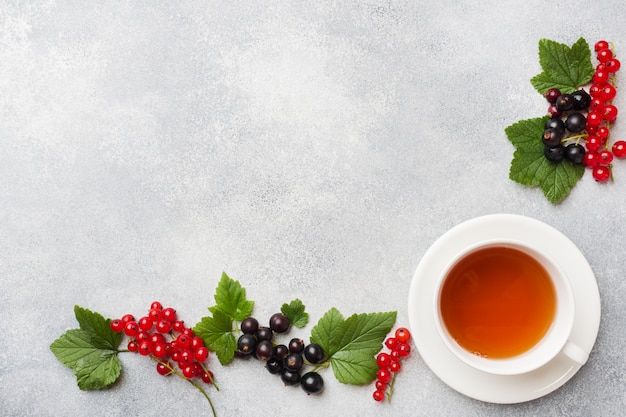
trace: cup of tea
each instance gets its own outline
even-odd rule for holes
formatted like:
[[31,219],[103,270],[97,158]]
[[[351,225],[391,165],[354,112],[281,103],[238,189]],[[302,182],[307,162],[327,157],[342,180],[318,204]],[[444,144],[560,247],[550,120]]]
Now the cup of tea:
[[575,315],[575,303],[569,281],[557,262],[528,243],[507,239],[496,239],[477,243],[458,252],[443,270],[436,283],[436,296],[434,302],[434,316],[437,329],[446,346],[462,361],[474,368],[491,374],[508,375],[518,375],[540,368],[562,352],[572,360],[580,364],[587,362],[588,353],[570,341]]

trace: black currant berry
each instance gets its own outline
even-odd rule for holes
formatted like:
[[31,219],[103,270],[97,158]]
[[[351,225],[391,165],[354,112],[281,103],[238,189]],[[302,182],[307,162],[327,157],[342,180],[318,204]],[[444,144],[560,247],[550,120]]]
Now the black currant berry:
[[565,157],[570,161],[575,164],[579,164],[583,162],[585,154],[585,149],[582,145],[573,143],[566,146],[565,149]]
[[255,352],[256,356],[259,360],[266,361],[270,359],[274,354],[274,347],[271,342],[267,340],[262,340],[264,341],[260,341],[256,347],[256,351]]
[[557,108],[558,107],[554,104],[550,104],[547,110],[548,117],[555,118],[561,117],[561,116],[563,112]]
[[563,133],[553,128],[545,129],[542,138],[544,145],[552,147],[559,145],[563,137]]
[[548,160],[553,162],[557,162],[561,161],[564,157],[565,152],[565,148],[561,145],[556,145],[558,146],[552,147],[546,146],[544,149],[544,155]]
[[544,129],[554,129],[560,132],[564,133],[565,131],[565,125],[562,119],[561,119],[557,117],[554,117],[547,120],[544,126]]
[[575,99],[574,98],[571,94],[561,94],[557,99],[555,104],[558,110],[562,111],[566,111],[570,110],[574,108]]
[[297,371],[293,371],[286,368],[284,368],[281,372],[281,379],[285,385],[290,386],[296,385],[300,382],[301,378],[300,373]]
[[250,334],[254,335],[257,331],[259,327],[259,323],[256,319],[252,317],[248,317],[242,321],[240,326],[241,330],[244,334]]
[[256,333],[256,337],[258,341],[266,340],[271,341],[273,338],[273,332],[270,328],[262,326],[260,326],[257,331]]
[[554,104],[559,96],[561,95],[561,91],[559,89],[555,88],[550,88],[545,94],[546,99],[549,103]]
[[303,358],[300,354],[295,353],[291,353],[285,358],[284,365],[287,369],[294,371],[297,371],[301,369],[304,363]]
[[289,343],[288,348],[290,353],[301,353],[304,349],[304,341],[301,339],[297,338],[293,338]]
[[268,371],[272,374],[276,374],[280,373],[283,369],[283,367],[282,360],[280,360],[276,358],[270,358],[270,359],[266,361],[266,367]]
[[321,346],[315,343],[311,343],[305,347],[304,351],[304,355],[307,361],[313,364],[321,363],[324,359],[324,352]]
[[238,352],[248,355],[255,351],[257,344],[256,338],[252,335],[247,334],[243,334],[238,340]]
[[592,100],[591,96],[588,93],[581,89],[571,93],[574,98],[574,110],[587,110]]
[[309,372],[302,375],[300,382],[302,389],[308,394],[318,394],[323,390],[324,386],[324,382],[322,376],[315,372]]
[[289,329],[290,325],[290,321],[288,317],[281,313],[277,313],[272,315],[270,319],[270,327],[274,332],[279,333],[284,333]]
[[289,348],[285,345],[282,344],[275,346],[274,353],[274,357],[279,360],[282,361],[286,358],[289,353]]
[[582,114],[578,112],[575,112],[570,114],[567,118],[565,122],[565,126],[568,131],[575,133],[582,131],[586,126],[586,117]]

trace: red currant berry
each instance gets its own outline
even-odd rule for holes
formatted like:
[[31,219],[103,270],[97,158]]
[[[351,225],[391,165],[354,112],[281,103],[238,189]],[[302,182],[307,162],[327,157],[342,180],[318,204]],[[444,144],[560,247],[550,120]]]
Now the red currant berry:
[[160,320],[162,321],[157,322],[156,327],[157,332],[158,332],[162,334],[168,333],[171,329],[172,326],[170,322],[165,320]]
[[605,48],[597,51],[597,58],[599,62],[604,63],[608,62],[609,60],[613,58],[613,54],[611,50],[609,48]]
[[159,358],[163,358],[167,356],[168,354],[166,346],[166,344],[162,343],[155,343],[157,344],[153,344],[153,350],[152,354],[156,357]]
[[376,361],[378,366],[380,369],[388,368],[392,360],[390,355],[386,353],[382,352],[377,355]]
[[550,104],[552,105],[548,106],[547,113],[548,117],[553,118],[557,118],[562,116],[562,114],[563,114],[561,110],[559,110],[555,104]]
[[375,385],[375,386],[377,390],[381,390],[383,391],[387,388],[387,384],[382,382],[383,381],[376,380]]
[[178,350],[174,350],[170,353],[170,357],[174,362],[178,363],[180,359],[181,353],[182,352]]
[[600,166],[601,165],[606,165],[610,164],[613,160],[613,154],[610,150],[604,149],[598,153]]
[[608,49],[610,46],[608,42],[604,40],[598,40],[594,45],[594,50],[597,52],[603,49]]
[[613,99],[616,95],[616,89],[613,85],[609,84],[607,84],[602,87],[602,91],[600,97],[606,101],[609,101]]
[[399,343],[398,340],[394,337],[390,337],[392,338],[388,338],[385,342],[385,344],[390,350],[394,350],[398,344]]
[[140,330],[137,334],[136,333],[135,339],[139,342],[150,340],[151,336],[151,334]]
[[587,126],[592,126],[599,127],[602,122],[602,114],[598,111],[590,111],[587,116]]
[[401,343],[397,346],[396,350],[398,351],[400,357],[405,357],[410,355],[411,351],[410,345],[407,343]]
[[626,157],[626,141],[621,140],[615,142],[612,147],[613,154],[618,158],[622,158]]
[[139,345],[138,344],[135,340],[130,340],[127,345],[127,348],[129,352],[137,352],[138,350]]
[[390,352],[390,356],[391,356],[393,360],[398,360],[400,359],[400,355],[399,351],[394,349]]
[[118,333],[123,331],[125,324],[121,319],[115,319],[110,322],[110,326],[111,330]]
[[160,375],[165,376],[169,375],[173,372],[171,368],[171,364],[169,362],[165,363],[161,362],[158,362],[156,366],[157,371]]
[[182,367],[182,372],[184,377],[188,379],[194,378],[196,376],[197,372],[197,368],[195,364],[189,364]]
[[583,163],[586,167],[591,168],[592,168],[599,165],[599,157],[597,152],[593,151],[590,151],[588,148],[588,152],[586,152],[583,159]]
[[185,349],[180,352],[180,355],[178,359],[178,362],[180,366],[191,364],[195,359],[193,351],[192,351],[188,349]]
[[178,333],[181,333],[185,328],[184,322],[179,320],[177,320],[172,323],[172,330]]
[[198,336],[194,336],[192,339],[191,344],[191,348],[194,350],[199,349],[197,348],[203,347],[205,346],[204,342],[202,338]]
[[131,321],[135,321],[135,319],[133,315],[131,314],[126,314],[120,319],[125,323],[127,323]]
[[140,329],[146,331],[148,331],[152,329],[153,325],[153,323],[149,316],[144,316],[139,319],[138,324]]
[[196,349],[194,354],[195,360],[201,363],[203,363],[207,360],[209,355],[209,349],[203,346]]
[[148,315],[153,322],[156,323],[160,321],[161,320],[161,316],[162,310],[151,309]]
[[605,63],[606,70],[612,73],[618,72],[621,66],[621,63],[617,58],[613,58],[611,59]]
[[602,92],[602,85],[596,84],[592,84],[589,89],[589,95],[593,98],[595,98],[600,97],[600,96]]
[[604,143],[604,142],[599,136],[595,135],[589,135],[586,139],[586,147],[588,151],[592,152],[592,153],[597,151],[601,148]]
[[605,101],[600,98],[595,98],[591,100],[589,107],[589,111],[600,110],[606,104]]
[[385,368],[386,369],[379,369],[377,375],[377,380],[378,380],[384,383],[389,383],[392,377],[390,370]]
[[187,349],[191,347],[191,342],[193,338],[183,333],[181,333],[176,339],[176,345],[178,349]]
[[205,373],[204,369],[201,374],[201,379],[207,384],[212,384],[214,380],[214,376],[212,372],[213,371],[207,370]]
[[593,178],[598,182],[604,183],[608,181],[610,179],[611,175],[610,168],[607,166],[606,166],[601,165],[597,166],[593,169],[592,174]]
[[603,142],[603,144],[606,143],[606,142],[610,135],[610,131],[608,127],[604,126],[600,126],[597,131],[596,134]]
[[595,72],[592,78],[592,82],[596,84],[604,85],[605,84],[609,81],[610,73],[606,70],[600,70]]
[[166,342],[165,337],[161,334],[157,333],[153,333],[152,335],[151,333],[150,341],[154,344],[160,343],[165,344]]
[[184,330],[183,328],[182,334],[187,335],[190,339],[191,341],[195,335],[194,331],[190,328],[185,328]]
[[396,330],[395,335],[396,339],[400,342],[406,343],[407,342],[411,339],[411,335],[408,329],[407,328],[401,327]]
[[385,398],[385,394],[383,390],[379,390],[377,389],[373,394],[373,399],[378,402],[382,402]]
[[125,324],[124,330],[123,330],[126,335],[132,337],[138,334],[139,328],[136,322],[132,321],[130,321]]
[[162,305],[159,301],[155,301],[151,304],[150,309],[151,310],[157,310],[159,311],[163,309]]
[[401,364],[400,361],[392,361],[389,367],[390,371],[394,373],[396,373],[400,372],[401,368]]
[[176,311],[173,308],[169,307],[162,310],[162,319],[167,321],[171,323],[175,321],[177,317]]
[[151,342],[147,340],[145,340],[140,342],[138,347],[138,351],[140,355],[145,356],[150,355],[153,351],[153,346]]
[[602,118],[607,121],[612,122],[617,118],[618,112],[617,107],[613,105],[609,104],[604,106],[601,111]]

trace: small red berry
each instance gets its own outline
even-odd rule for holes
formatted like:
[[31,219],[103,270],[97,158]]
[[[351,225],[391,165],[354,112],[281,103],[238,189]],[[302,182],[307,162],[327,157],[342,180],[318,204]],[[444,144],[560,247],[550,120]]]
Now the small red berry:
[[603,85],[605,84],[609,81],[610,73],[606,70],[601,70],[603,69],[599,70],[596,70],[592,78],[592,81],[597,84]]
[[411,338],[411,335],[408,329],[401,327],[396,330],[395,335],[396,339],[400,342],[404,342],[404,343],[408,342]]
[[610,46],[608,42],[604,40],[598,40],[594,45],[594,49],[596,52],[600,50],[609,48]]
[[545,94],[546,100],[551,104],[555,104],[557,99],[561,94],[561,91],[557,88],[550,88]]
[[385,398],[385,394],[383,390],[375,390],[373,394],[373,399],[378,402],[382,402]]
[[599,127],[596,133],[597,136],[601,139],[602,139],[603,143],[604,144],[609,137],[610,135],[610,131],[608,127],[606,126],[602,126],[600,127]]
[[397,346],[396,350],[398,351],[400,357],[405,357],[410,355],[411,351],[410,345],[407,343],[401,343]]
[[155,301],[151,304],[150,309],[151,310],[158,310],[158,311],[162,310],[162,305],[159,301]]
[[394,373],[396,373],[400,372],[401,368],[401,364],[400,361],[392,361],[389,367],[390,371]]
[[377,375],[377,380],[378,380],[384,383],[389,383],[392,377],[391,371],[388,369],[379,369]]
[[617,58],[613,58],[611,59],[605,63],[606,70],[612,73],[618,72],[621,66],[621,63]]
[[162,310],[162,319],[167,321],[171,323],[175,321],[177,316],[176,312],[173,308],[169,307]]
[[606,101],[609,101],[613,99],[616,95],[616,89],[613,85],[609,84],[607,84],[602,87],[602,91],[600,97]]
[[169,362],[165,363],[161,362],[157,362],[156,369],[159,374],[165,376],[169,375],[173,372],[171,368],[171,364]]
[[135,319],[133,315],[131,314],[125,314],[121,319],[124,323],[128,323],[130,321],[135,321]]
[[125,324],[121,319],[115,319],[110,322],[110,327],[112,331],[117,332],[122,332]]
[[618,110],[616,106],[610,104],[604,106],[601,111],[601,115],[603,119],[612,122],[616,119],[618,114]]
[[194,354],[195,360],[201,363],[203,363],[207,360],[209,355],[209,349],[203,346],[196,349]]
[[602,85],[596,84],[592,84],[589,89],[589,95],[593,98],[599,98],[602,92]]
[[612,150],[616,158],[622,158],[626,157],[626,141],[621,140],[615,142],[612,147]]
[[150,355],[153,351],[153,346],[151,342],[147,340],[145,340],[140,342],[138,347],[138,351],[140,355],[145,356]]
[[157,343],[153,345],[153,349],[152,353],[155,357],[159,358],[163,358],[167,356],[168,354],[166,346],[166,344],[162,343]]
[[170,322],[165,320],[160,321],[156,323],[156,331],[162,334],[168,333],[170,331],[172,326]]
[[130,340],[127,345],[127,348],[129,352],[137,352],[139,347],[137,342],[134,340]]
[[586,146],[587,150],[591,152],[595,152],[599,150],[602,146],[604,141],[598,136],[596,135],[589,135],[586,139]]
[[132,337],[138,334],[139,328],[136,322],[132,321],[130,321],[125,324],[124,330],[123,330],[126,335]]
[[194,336],[192,339],[191,344],[191,348],[194,350],[199,349],[197,348],[203,347],[205,346],[204,342],[202,338],[198,336]]
[[148,315],[153,322],[156,323],[161,320],[161,316],[162,310],[152,309],[151,308]]
[[154,344],[160,343],[165,344],[166,342],[165,338],[162,334],[158,333],[153,333],[152,335],[151,333],[150,341]]
[[190,364],[183,366],[182,369],[183,376],[188,379],[194,378],[196,376],[198,369],[196,365],[194,364]]
[[150,340],[151,336],[151,334],[147,332],[139,330],[137,334],[136,333],[135,339],[139,342]]
[[375,386],[377,390],[380,390],[384,391],[386,389],[387,385],[388,384],[381,382],[383,381],[376,380]]
[[605,48],[597,51],[597,58],[599,62],[604,63],[608,62],[609,60],[613,58],[613,53],[609,48]]
[[394,350],[396,346],[397,346],[399,342],[398,341],[395,337],[390,337],[392,338],[388,338],[385,342],[385,344],[390,350]]
[[595,111],[590,111],[587,116],[587,126],[590,127],[599,127],[602,122],[602,115],[599,111],[593,110]]
[[610,164],[613,160],[613,154],[610,150],[604,149],[598,153],[599,159],[601,165],[606,165]]
[[193,351],[189,350],[190,349],[186,349],[182,351],[181,352],[178,361],[178,362],[180,366],[191,364],[195,359]]
[[201,379],[207,384],[212,384],[214,379],[214,375],[213,375],[212,371],[208,370],[206,372],[203,370],[201,374]]
[[148,331],[152,329],[153,325],[153,323],[149,316],[144,316],[139,319],[138,324],[140,329],[146,331]]
[[605,101],[598,97],[591,99],[591,101],[589,107],[589,111],[598,110],[600,110],[606,104]]
[[610,168],[607,166],[598,165],[600,166],[597,166],[593,169],[592,174],[593,178],[598,182],[604,183],[608,181],[611,177]]
[[378,366],[380,369],[388,368],[392,360],[391,361],[391,356],[387,353],[382,352],[377,355],[376,361]]
[[583,164],[587,167],[592,168],[598,165],[599,165],[599,157],[597,153],[598,152],[587,151],[589,152],[586,152],[584,157],[583,160]]
[[180,320],[177,320],[172,323],[172,330],[176,332],[181,333],[185,328],[184,322]]

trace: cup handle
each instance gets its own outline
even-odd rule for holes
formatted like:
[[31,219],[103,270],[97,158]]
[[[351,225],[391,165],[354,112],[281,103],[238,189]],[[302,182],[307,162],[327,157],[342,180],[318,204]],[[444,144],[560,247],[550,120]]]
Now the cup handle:
[[577,345],[573,343],[568,341],[563,349],[563,353],[568,357],[579,364],[584,365],[587,361],[590,354]]

